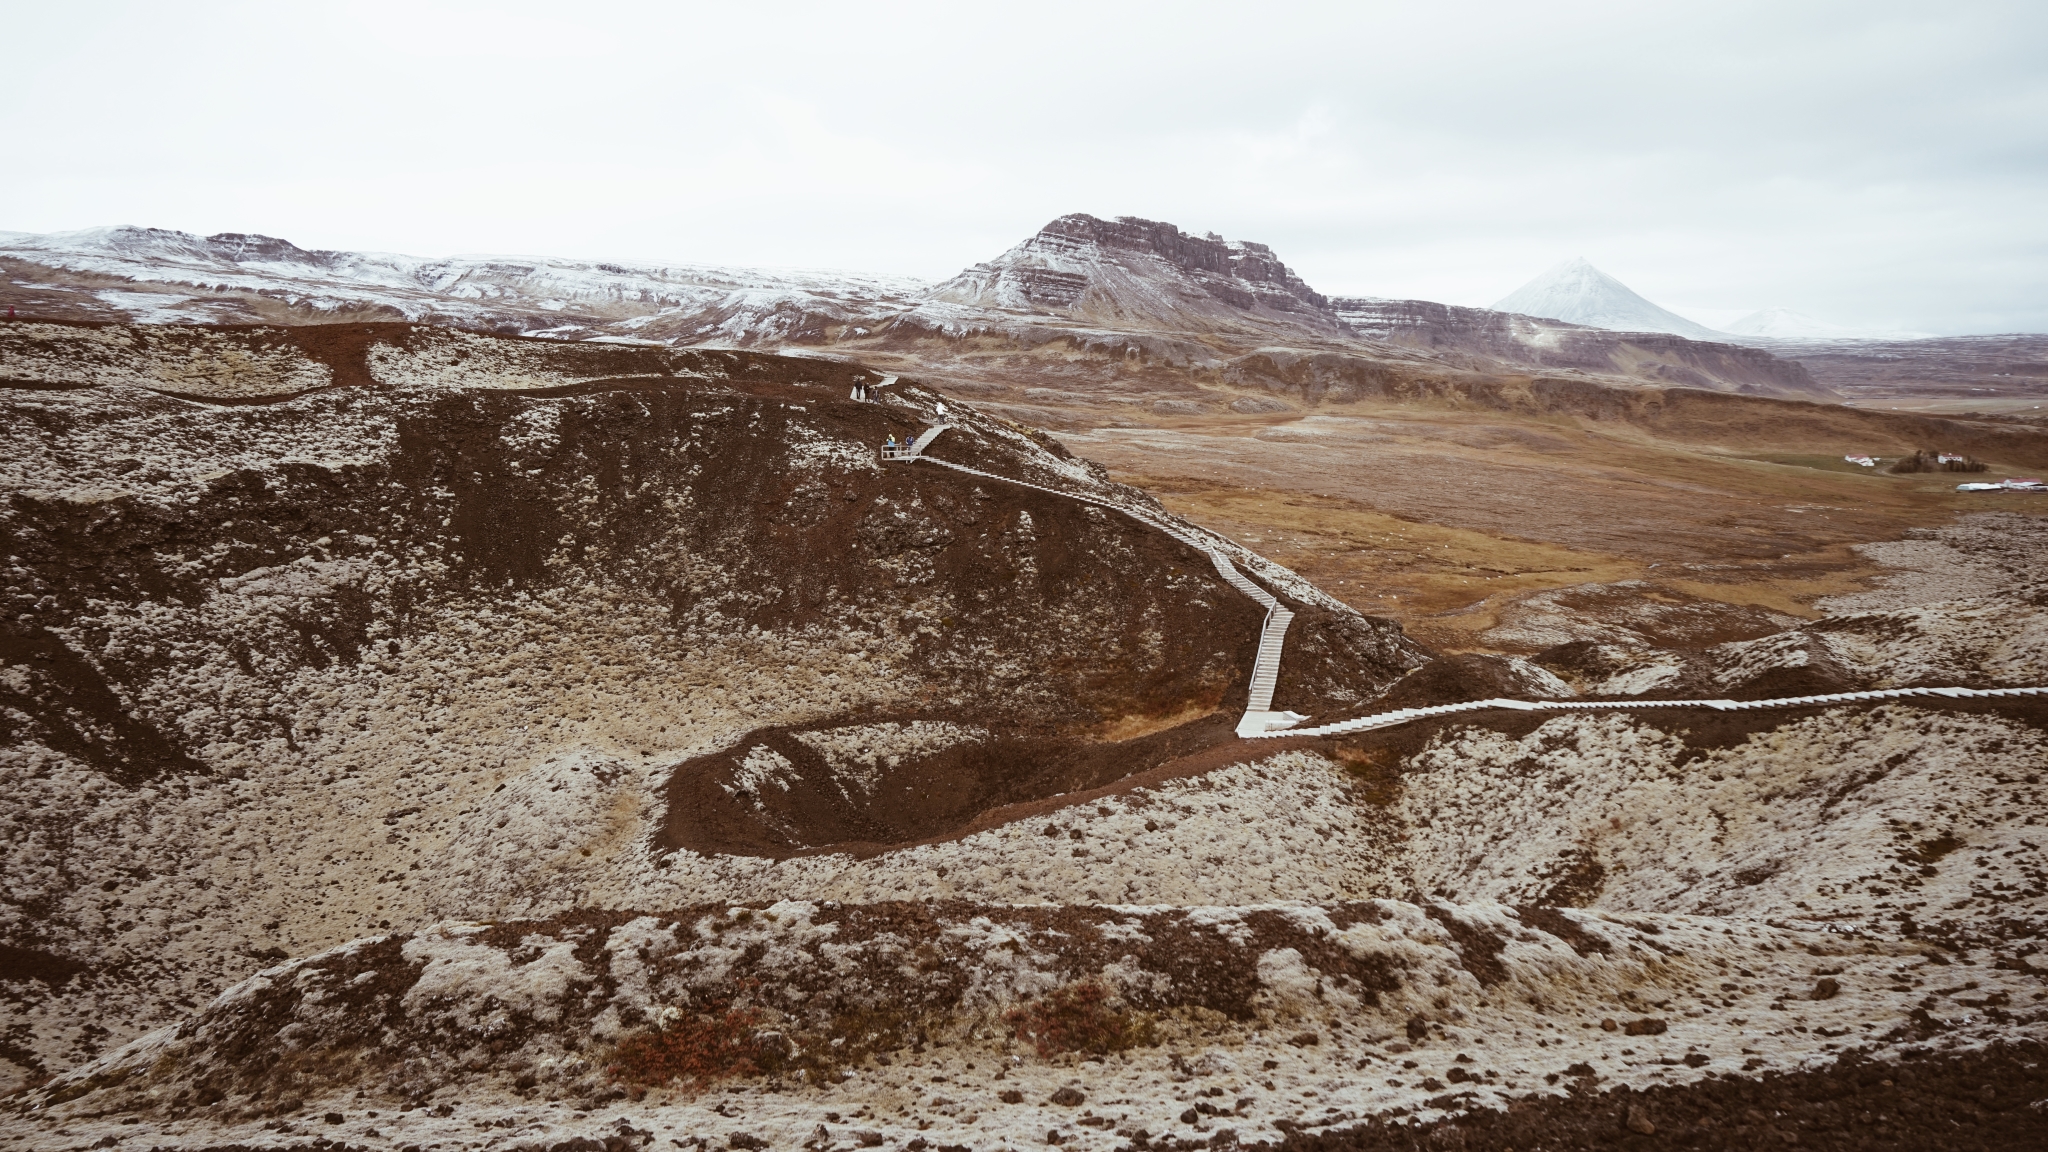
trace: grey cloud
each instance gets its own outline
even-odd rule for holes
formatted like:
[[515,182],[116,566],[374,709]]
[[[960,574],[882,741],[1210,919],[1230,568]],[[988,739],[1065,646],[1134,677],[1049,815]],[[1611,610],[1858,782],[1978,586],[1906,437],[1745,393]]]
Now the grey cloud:
[[1843,324],[1950,332],[2048,328],[2048,12],[2037,4],[1736,3],[1711,6],[1483,3],[1410,5],[903,7],[877,14],[824,4],[739,12],[634,4],[600,7],[406,5],[327,11],[252,7],[88,9],[54,5],[10,16],[16,42],[35,46],[0,78],[10,124],[10,178],[0,190],[0,228],[41,231],[117,223],[272,232],[309,245],[423,252],[491,251],[856,268],[943,278],[1068,211],[1144,215],[1271,244],[1321,290],[1489,303],[1557,261],[1582,254],[1659,303],[1682,312],[1785,306]]

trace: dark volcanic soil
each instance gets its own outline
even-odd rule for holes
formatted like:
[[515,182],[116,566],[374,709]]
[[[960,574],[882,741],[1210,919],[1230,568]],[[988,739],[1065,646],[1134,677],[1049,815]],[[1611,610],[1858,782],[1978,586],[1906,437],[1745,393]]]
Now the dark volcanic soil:
[[[1438,1149],[1489,1152],[1541,1149],[1743,1149],[1792,1148],[1869,1152],[1877,1150],[1968,1152],[2048,1148],[2048,1046],[2024,1041],[1977,1052],[1908,1054],[1898,1065],[1850,1058],[1816,1071],[1708,1081],[1691,1086],[1605,1093],[1586,1088],[1565,1099],[1519,1100],[1505,1112],[1481,1111],[1423,1126],[1392,1119],[1342,1131],[1292,1137],[1279,1146],[1291,1152],[1402,1152]],[[1187,1141],[1161,1141],[1150,1147],[1190,1147]]]
[[[1206,749],[1235,745],[1234,715],[1219,713],[1165,731],[1122,741],[1100,742],[1029,729],[996,730],[888,765],[872,790],[839,786],[829,759],[789,729],[760,729],[728,749],[679,764],[669,786],[667,821],[657,840],[662,849],[777,857],[820,852],[849,852],[862,856],[987,825],[983,818],[993,810],[1102,787]],[[746,758],[766,748],[792,765],[786,788],[741,782]]]

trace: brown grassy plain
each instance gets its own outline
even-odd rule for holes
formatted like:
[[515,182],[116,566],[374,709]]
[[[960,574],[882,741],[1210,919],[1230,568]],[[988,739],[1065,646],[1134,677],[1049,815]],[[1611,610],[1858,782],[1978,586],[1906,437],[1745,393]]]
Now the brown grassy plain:
[[[1954,491],[1960,477],[1943,474],[1896,476],[1842,462],[1848,451],[1898,455],[1901,447],[1837,425],[1827,411],[1787,405],[1783,419],[1683,427],[1681,439],[1625,423],[1423,404],[1359,403],[1277,414],[1156,417],[1144,428],[1096,428],[1062,435],[1070,449],[1108,465],[1117,478],[1150,489],[1172,510],[1273,556],[1361,610],[1398,619],[1418,640],[1450,651],[1520,651],[1527,645],[1485,634],[1512,619],[1527,595],[1561,588],[1632,581],[1627,600],[1677,606],[1718,622],[1691,637],[1709,641],[1764,634],[1793,617],[1815,616],[1814,600],[1860,589],[1878,570],[1853,547],[1944,522],[1965,511],[2013,510],[2048,513],[2048,497]],[[2026,468],[1994,459],[1991,479]]]

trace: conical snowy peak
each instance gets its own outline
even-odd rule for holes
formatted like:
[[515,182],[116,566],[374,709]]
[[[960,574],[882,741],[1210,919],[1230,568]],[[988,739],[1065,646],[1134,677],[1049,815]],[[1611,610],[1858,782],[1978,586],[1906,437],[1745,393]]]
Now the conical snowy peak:
[[1567,321],[1588,326],[1621,331],[1663,332],[1700,340],[1725,341],[1727,336],[1659,307],[1580,257],[1557,265],[1497,302],[1494,310]]

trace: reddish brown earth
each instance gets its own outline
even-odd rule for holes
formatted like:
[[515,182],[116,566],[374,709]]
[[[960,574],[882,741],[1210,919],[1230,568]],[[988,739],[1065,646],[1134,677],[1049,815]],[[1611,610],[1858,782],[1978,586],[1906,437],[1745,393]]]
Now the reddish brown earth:
[[[995,731],[989,740],[961,744],[899,764],[889,772],[887,793],[853,800],[832,790],[828,766],[818,752],[779,730],[756,730],[736,746],[679,764],[668,792],[668,817],[658,841],[663,849],[787,857],[802,852],[848,852],[865,855],[986,827],[995,811],[1017,820],[1035,802],[1058,798],[1057,807],[1072,803],[1074,795],[1151,778],[1160,765],[1180,766],[1192,753],[1233,745],[1235,717],[1219,711],[1204,719],[1131,740],[1103,744],[1046,730],[1008,729]],[[747,809],[753,794],[728,795],[738,757],[757,747],[769,747],[792,762],[803,781],[787,792],[762,792],[770,811],[760,814]]]

